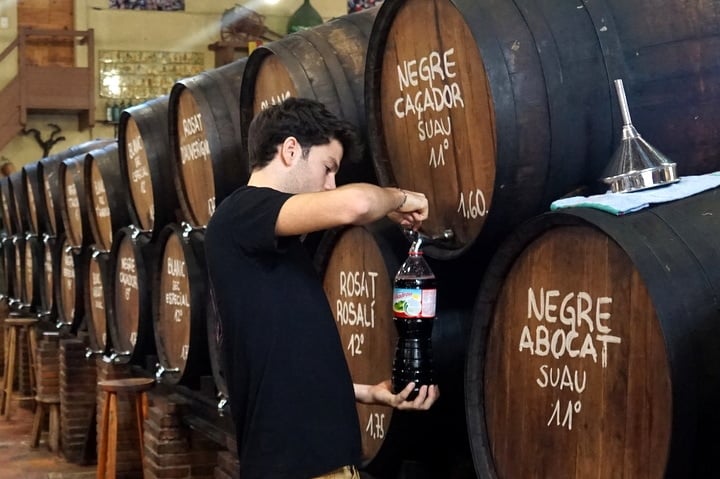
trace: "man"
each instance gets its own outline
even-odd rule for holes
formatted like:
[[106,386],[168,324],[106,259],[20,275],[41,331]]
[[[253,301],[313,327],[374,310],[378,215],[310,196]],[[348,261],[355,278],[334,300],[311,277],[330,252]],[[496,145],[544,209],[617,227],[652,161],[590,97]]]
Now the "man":
[[354,402],[385,404],[400,409],[428,409],[439,396],[436,386],[423,386],[415,400],[407,401],[414,383],[395,396],[390,389],[390,380],[377,385],[353,385],[333,317],[321,281],[299,239],[305,234],[342,225],[369,223],[386,216],[406,227],[418,228],[429,212],[427,198],[421,193],[358,183],[335,188],[335,176],[343,158],[355,155],[355,137],[351,127],[328,112],[322,104],[309,100],[291,98],[258,114],[249,127],[249,158],[251,173],[248,185],[240,188],[222,202],[208,224],[205,240],[208,269],[223,330],[223,346],[231,412],[237,431],[241,475],[243,479],[270,478],[358,477],[356,467],[361,461],[360,429]]

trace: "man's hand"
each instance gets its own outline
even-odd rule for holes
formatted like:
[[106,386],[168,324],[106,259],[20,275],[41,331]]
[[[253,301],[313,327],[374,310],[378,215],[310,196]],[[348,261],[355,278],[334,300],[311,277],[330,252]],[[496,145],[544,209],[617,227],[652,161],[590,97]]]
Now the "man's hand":
[[392,211],[387,214],[388,218],[404,227],[409,229],[418,230],[423,221],[427,219],[428,215],[428,201],[425,194],[408,190],[397,189],[403,196],[399,205]]
[[409,383],[403,390],[396,394],[392,394],[391,383],[390,379],[375,385],[365,385],[355,384],[354,388],[357,401],[365,404],[373,404],[386,405],[401,410],[428,410],[435,402],[439,397],[439,388],[435,385],[428,386],[426,385],[421,386],[418,394],[411,402],[408,398],[415,387],[415,383]]

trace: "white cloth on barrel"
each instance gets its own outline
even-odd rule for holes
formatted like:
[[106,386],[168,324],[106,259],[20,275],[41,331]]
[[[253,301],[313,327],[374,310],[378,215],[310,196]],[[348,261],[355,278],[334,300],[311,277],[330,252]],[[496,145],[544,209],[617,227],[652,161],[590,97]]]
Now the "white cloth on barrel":
[[682,199],[716,187],[720,186],[720,171],[702,175],[680,177],[680,181],[664,186],[634,192],[622,193],[616,193],[608,192],[604,194],[588,196],[579,196],[564,198],[554,201],[551,205],[551,210],[574,207],[585,207],[598,209],[619,216],[643,209],[653,204],[662,203]]

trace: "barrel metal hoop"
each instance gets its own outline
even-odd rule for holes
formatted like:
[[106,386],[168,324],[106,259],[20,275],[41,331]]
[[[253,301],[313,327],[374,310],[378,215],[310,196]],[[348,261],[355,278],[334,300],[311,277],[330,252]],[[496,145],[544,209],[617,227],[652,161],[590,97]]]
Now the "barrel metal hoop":
[[337,95],[340,100],[340,108],[345,119],[356,125],[360,125],[365,120],[360,118],[352,90],[345,71],[338,58],[325,36],[314,30],[310,29],[301,33],[307,40],[318,52],[322,57],[327,68],[328,73],[332,79]]

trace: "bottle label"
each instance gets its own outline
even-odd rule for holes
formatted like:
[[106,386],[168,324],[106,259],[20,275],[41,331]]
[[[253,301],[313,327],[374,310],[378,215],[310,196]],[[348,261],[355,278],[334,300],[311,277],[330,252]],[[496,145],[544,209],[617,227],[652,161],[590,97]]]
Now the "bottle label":
[[435,318],[437,289],[417,289],[395,288],[393,292],[393,313],[396,318]]

